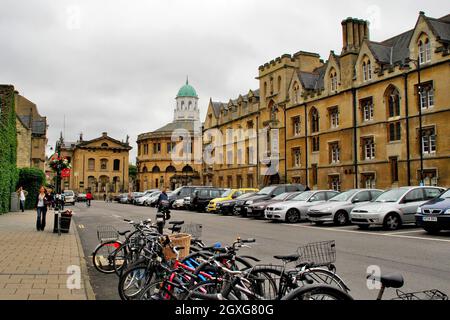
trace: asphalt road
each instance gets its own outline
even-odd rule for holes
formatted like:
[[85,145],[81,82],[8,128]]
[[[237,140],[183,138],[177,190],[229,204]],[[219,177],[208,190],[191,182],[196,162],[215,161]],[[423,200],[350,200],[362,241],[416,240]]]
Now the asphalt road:
[[[187,223],[203,223],[203,239],[208,245],[219,241],[225,244],[230,244],[239,236],[243,238],[256,238],[258,242],[249,249],[242,249],[241,253],[254,255],[266,263],[276,263],[272,255],[295,253],[297,247],[311,242],[335,240],[337,249],[337,271],[351,289],[351,295],[356,299],[374,299],[377,295],[377,290],[368,290],[365,276],[369,266],[378,266],[383,273],[401,272],[406,280],[402,291],[410,292],[436,288],[450,295],[450,233],[446,232],[436,236],[430,236],[421,229],[414,226],[392,232],[376,229],[361,232],[356,226],[337,227],[329,226],[317,227],[307,223],[291,225],[236,217],[229,217],[180,211],[172,211],[172,220],[183,220]],[[89,209],[83,204],[77,204],[74,210],[76,214],[74,217],[87,260],[91,283],[97,299],[118,299],[117,286],[118,280],[116,276],[101,274],[94,269],[91,259],[93,250],[98,243],[96,230],[99,225],[111,225],[122,231],[130,229],[128,225],[122,220],[126,218],[135,220],[151,218],[155,220],[156,210],[151,208],[94,201]],[[388,289],[385,298],[395,297],[395,290]]]

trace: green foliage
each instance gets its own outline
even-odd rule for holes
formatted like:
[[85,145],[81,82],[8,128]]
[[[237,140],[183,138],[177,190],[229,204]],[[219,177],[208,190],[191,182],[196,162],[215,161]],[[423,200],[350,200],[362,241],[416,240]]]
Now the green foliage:
[[135,179],[136,181],[137,173],[137,167],[135,165],[131,164],[129,164],[129,178],[134,181]]
[[17,160],[17,147],[16,122],[14,87],[9,85],[0,85],[0,214],[10,211],[10,196],[15,190],[18,174],[16,166]]
[[39,192],[39,188],[45,184],[45,174],[42,170],[35,168],[23,168],[19,170],[19,178],[17,186],[18,187],[22,186],[25,191],[29,192],[26,198],[25,207],[27,209],[33,209],[35,205],[35,199]]

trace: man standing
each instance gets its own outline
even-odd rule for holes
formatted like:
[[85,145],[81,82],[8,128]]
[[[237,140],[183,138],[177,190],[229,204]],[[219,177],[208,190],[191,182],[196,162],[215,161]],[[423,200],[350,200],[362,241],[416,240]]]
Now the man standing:
[[157,201],[158,211],[161,211],[161,202],[164,201],[168,201],[169,199],[167,193],[167,188],[163,188],[161,194],[160,194],[158,199]]

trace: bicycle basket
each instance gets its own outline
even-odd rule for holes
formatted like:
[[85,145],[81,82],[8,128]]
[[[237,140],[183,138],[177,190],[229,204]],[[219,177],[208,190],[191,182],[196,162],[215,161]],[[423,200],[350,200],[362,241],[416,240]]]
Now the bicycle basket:
[[99,241],[101,242],[114,241],[119,239],[119,234],[117,230],[112,226],[99,226],[97,229],[97,236]]
[[317,267],[328,266],[336,261],[336,245],[334,240],[330,241],[327,241],[311,243],[304,246],[298,248],[299,259],[297,261],[297,265],[304,264],[309,264],[310,267]]
[[202,230],[203,226],[200,224],[196,224],[190,223],[192,224],[185,224],[181,226],[181,228],[180,232],[183,233],[190,234],[192,238],[192,239],[197,240],[201,238],[202,234]]
[[448,296],[440,291],[436,289],[428,290],[417,292],[409,293],[405,293],[400,290],[396,289],[397,297],[392,300],[448,300]]

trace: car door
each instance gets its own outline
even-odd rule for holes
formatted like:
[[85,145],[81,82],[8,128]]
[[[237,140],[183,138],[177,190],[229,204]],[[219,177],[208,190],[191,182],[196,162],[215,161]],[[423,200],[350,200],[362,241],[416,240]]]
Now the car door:
[[410,191],[404,196],[401,202],[401,210],[403,214],[403,218],[402,218],[404,223],[411,223],[415,222],[415,214],[418,207],[425,202],[425,193],[424,188],[418,188]]
[[372,197],[370,191],[360,191],[362,192],[358,192],[352,199],[353,207],[355,207],[366,204],[370,202]]

